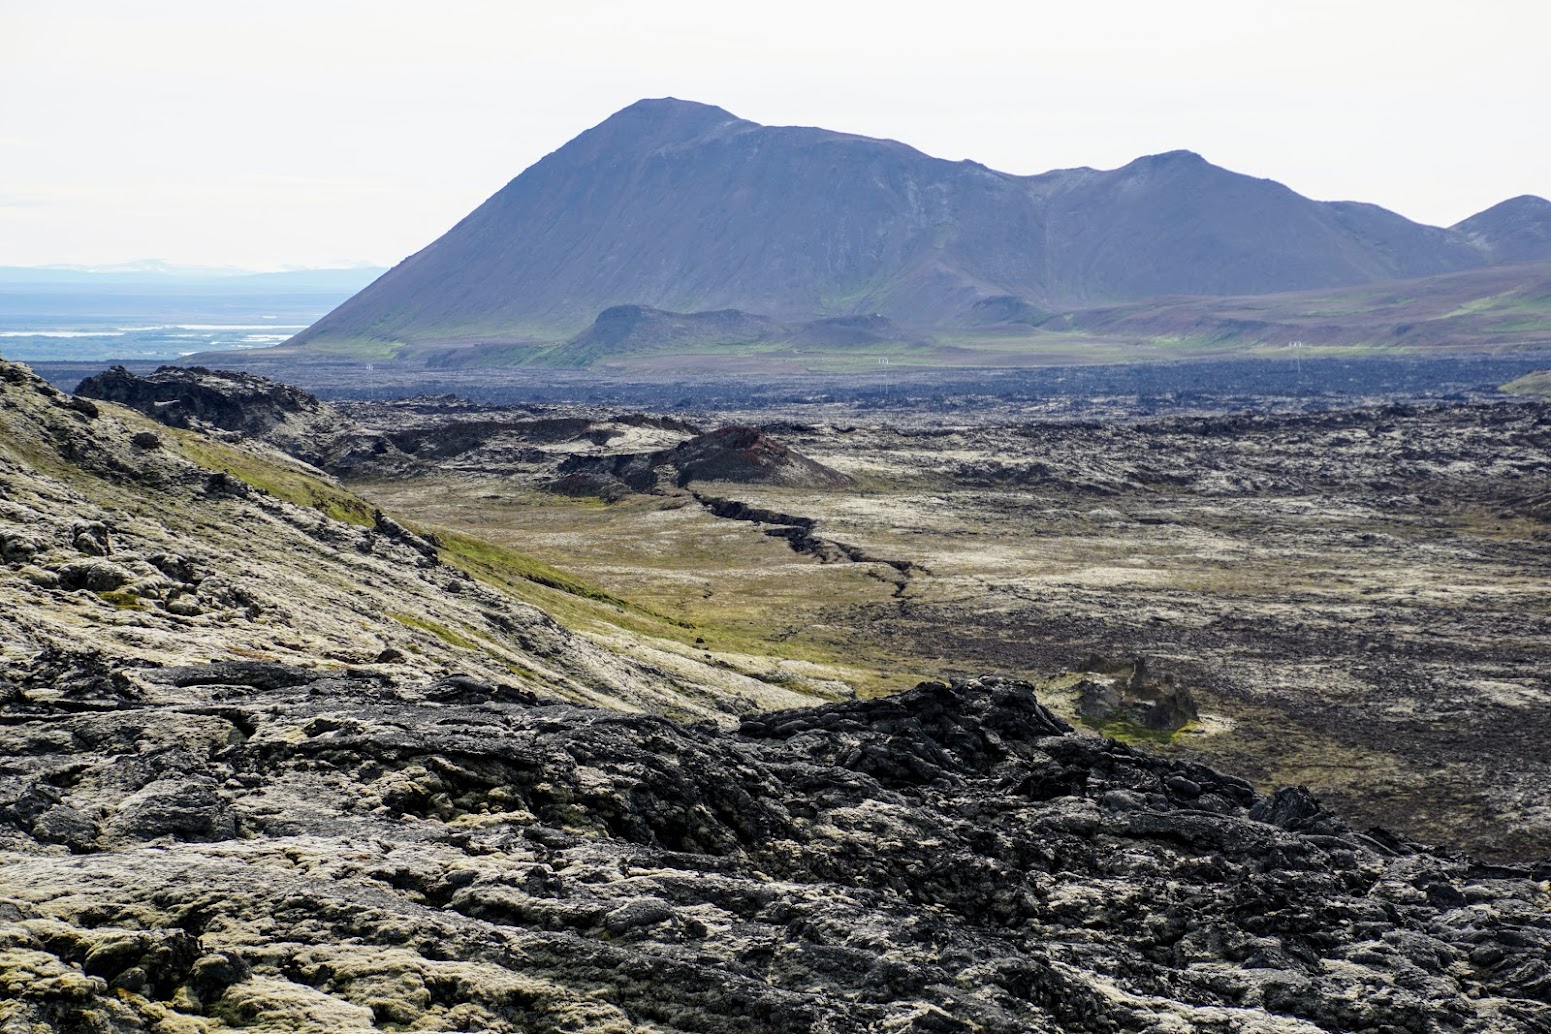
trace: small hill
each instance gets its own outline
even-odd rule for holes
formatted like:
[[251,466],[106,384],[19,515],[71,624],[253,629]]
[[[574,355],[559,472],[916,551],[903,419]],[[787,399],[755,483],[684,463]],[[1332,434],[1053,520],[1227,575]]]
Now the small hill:
[[1518,378],[1511,382],[1502,386],[1503,391],[1516,394],[1551,396],[1551,370],[1537,370]]
[[719,481],[778,484],[794,487],[831,488],[852,484],[849,477],[801,454],[754,427],[739,425],[729,425],[685,441],[664,455],[664,462],[678,471],[680,486],[693,481]]
[[711,312],[677,313],[639,305],[621,305],[604,310],[588,328],[549,355],[548,360],[558,365],[586,366],[600,358],[654,351],[665,348],[692,349],[710,346],[740,346],[787,337],[786,329],[779,321],[731,309]]
[[[881,315],[832,317],[791,324],[735,310],[678,313],[642,306],[616,306],[601,313],[591,326],[566,343],[543,353],[544,362],[554,365],[589,366],[630,357],[667,354],[682,355],[700,352],[774,351],[799,352],[803,350],[831,351],[879,344],[923,341],[923,335],[908,331]],[[474,346],[456,353],[460,365],[474,365],[491,350]]]
[[666,482],[680,488],[696,482],[726,482],[826,489],[845,487],[854,483],[850,477],[803,455],[754,426],[730,425],[685,440],[672,448],[645,453],[619,453],[603,455],[579,455],[568,458],[558,467],[559,478],[550,486],[553,491],[575,495],[595,495],[611,499],[633,492],[651,492]]

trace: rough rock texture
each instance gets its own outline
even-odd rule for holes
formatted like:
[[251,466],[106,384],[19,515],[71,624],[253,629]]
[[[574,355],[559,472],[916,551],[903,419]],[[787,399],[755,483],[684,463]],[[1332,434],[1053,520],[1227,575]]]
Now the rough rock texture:
[[152,416],[170,426],[188,428],[197,426],[236,431],[257,438],[298,416],[328,421],[333,411],[314,396],[299,389],[251,374],[194,367],[163,366],[150,376],[137,376],[120,365],[100,374],[83,380],[76,395],[120,403]]
[[849,477],[804,456],[755,427],[729,425],[677,445],[665,458],[665,462],[677,470],[680,488],[692,481],[723,481],[780,484],[793,487],[837,487],[852,484]]
[[[252,374],[199,367],[164,366],[143,377],[117,366],[80,382],[76,396],[115,402],[136,410],[170,427],[208,431],[225,431],[266,442],[299,459],[324,469],[347,467],[352,459],[365,455],[381,459],[392,450],[384,435],[363,433],[329,404],[298,388]],[[156,449],[162,442],[153,432],[141,432],[132,442],[138,449]]]
[[320,673],[280,665],[229,663],[87,676],[71,702],[6,709],[0,806],[0,1020],[8,1029],[209,1030],[253,1024],[283,1029],[1049,1032],[1537,1032],[1551,1024],[1551,868],[1487,867],[1427,851],[1381,832],[1353,832],[1296,788],[1263,798],[1242,781],[1071,731],[1016,681],[930,683],[892,699],[762,715],[734,731],[581,708],[459,677],[412,685],[375,673]]
[[[550,482],[565,456],[644,452],[626,439],[553,441],[531,463],[493,442],[446,459],[431,480],[372,485],[379,498],[420,520],[495,533],[564,566],[663,601],[692,621],[714,623],[725,600],[759,608],[759,627],[777,647],[865,660],[903,683],[986,671],[1050,683],[1046,703],[1077,720],[1075,681],[1087,656],[1146,657],[1187,684],[1202,718],[1156,749],[1184,753],[1267,787],[1307,784],[1341,813],[1507,862],[1551,853],[1551,768],[1544,746],[1551,736],[1551,473],[1551,409],[1536,399],[1509,401],[1459,381],[1428,399],[1424,383],[1387,380],[1409,362],[1308,363],[1305,395],[1239,394],[1231,362],[1196,366],[1190,375],[1156,366],[1062,371],[1060,393],[1024,379],[993,394],[937,397],[919,380],[912,398],[838,400],[793,383],[766,397],[753,388],[738,408],[695,412],[702,424],[749,423],[859,482],[853,490],[819,491],[768,485],[692,486],[698,509],[673,492],[607,508],[552,502],[522,489]],[[362,423],[432,438],[459,407],[351,405]],[[591,430],[596,406],[546,410]],[[1481,385],[1500,384],[1494,364],[1471,365]],[[764,535],[791,543],[792,557],[772,555]],[[486,406],[479,418],[498,426],[502,412]],[[913,565],[903,593],[895,564]],[[874,585],[858,589],[843,579],[864,574]]]
[[[467,542],[462,555],[265,446],[166,429],[111,403],[84,406],[11,363],[0,369],[0,1031],[375,1030],[749,1032],[1318,1032],[1536,1034],[1551,1028],[1551,863],[1488,866],[1377,830],[1354,831],[1296,786],[1263,796],[1242,780],[1072,730],[1014,679],[930,682],[890,699],[812,706],[812,697],[638,637],[576,634],[510,592],[520,561]],[[811,532],[812,521],[727,500],[701,500],[732,518]]]
[[812,696],[706,661],[692,649],[608,628],[586,637],[563,626],[516,591],[536,586],[522,575],[523,557],[449,550],[366,504],[317,471],[251,439],[226,442],[188,431],[165,431],[166,447],[148,451],[133,444],[150,422],[129,410],[106,404],[92,417],[19,364],[0,363],[0,679],[10,678],[30,700],[69,696],[69,673],[96,656],[126,668],[182,664],[234,657],[328,667],[385,665],[400,675],[435,677],[457,670],[586,702],[730,722],[742,710],[811,702]]
[[1172,672],[1155,678],[1144,658],[1137,658],[1128,665],[1115,665],[1100,657],[1091,657],[1081,667],[1088,674],[1076,684],[1079,714],[1086,720],[1100,724],[1117,721],[1156,731],[1176,731],[1201,716],[1188,686],[1181,683]]
[[810,488],[837,488],[853,484],[851,477],[806,457],[753,426],[729,425],[678,443],[672,448],[647,453],[579,454],[566,459],[558,468],[559,478],[550,485],[551,489],[565,494],[616,496],[625,491],[650,492],[664,482],[681,488],[695,482],[720,481],[739,483],[757,483]]

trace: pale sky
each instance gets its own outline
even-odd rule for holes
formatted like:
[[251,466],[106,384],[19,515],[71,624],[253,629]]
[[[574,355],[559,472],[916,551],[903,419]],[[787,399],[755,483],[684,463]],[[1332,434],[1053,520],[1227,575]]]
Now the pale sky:
[[252,268],[394,262],[425,245],[532,162],[636,99],[669,95],[717,104],[758,123],[810,125],[901,140],[930,154],[1021,174],[1071,166],[1116,167],[1140,155],[1187,147],[1232,170],[1276,179],[1313,198],[1372,201],[1420,221],[1444,226],[1515,194],[1551,195],[1551,5],[1541,0],[1343,0],[1126,0],[898,3],[792,0],[783,3],[427,0],[0,0],[0,264],[111,263],[143,259]]

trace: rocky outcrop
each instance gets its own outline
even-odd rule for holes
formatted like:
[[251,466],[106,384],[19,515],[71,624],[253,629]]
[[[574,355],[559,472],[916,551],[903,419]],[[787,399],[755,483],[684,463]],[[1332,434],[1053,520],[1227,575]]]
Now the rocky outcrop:
[[576,496],[594,496],[609,501],[617,501],[634,493],[652,492],[659,487],[659,474],[654,462],[659,454],[630,453],[611,455],[576,455],[565,458],[556,469],[557,477],[545,485],[546,489],[557,494]]
[[754,427],[739,425],[728,425],[681,443],[663,457],[663,462],[677,471],[677,484],[682,487],[693,481],[778,484],[792,487],[833,488],[852,485],[852,479],[801,454]]
[[416,685],[371,672],[326,672],[251,663],[127,671],[82,679],[77,711],[40,703],[9,709],[0,733],[5,763],[0,809],[0,1018],[62,1029],[127,1029],[197,1020],[211,1029],[273,1021],[311,1029],[1041,1032],[1132,1031],[1541,1031],[1551,1020],[1551,921],[1544,906],[1549,868],[1479,866],[1375,831],[1352,831],[1298,789],[1263,798],[1240,780],[1071,731],[1017,681],[929,683],[893,698],[757,715],[733,730],[588,709],[461,677]]
[[[168,432],[163,447],[147,451],[134,443],[150,421],[112,405],[91,416],[23,366],[0,362],[0,681],[31,701],[69,696],[74,662],[38,669],[34,658],[89,655],[116,667],[181,665],[215,657],[254,657],[312,665],[391,663],[402,674],[459,670],[490,680],[540,686],[556,696],[728,722],[743,709],[801,704],[812,696],[707,662],[698,650],[664,654],[652,640],[630,640],[649,660],[598,645],[565,629],[522,595],[525,586],[561,586],[580,602],[602,594],[551,569],[534,570],[526,559],[465,539],[454,549],[367,503],[314,469],[247,438]],[[14,664],[26,666],[27,678],[13,677]]]
[[729,425],[688,439],[670,448],[646,453],[572,456],[561,463],[550,489],[565,494],[589,494],[615,498],[628,491],[649,492],[664,484],[682,488],[696,482],[718,481],[814,488],[840,488],[854,484],[850,477],[805,456],[756,427]]
[[149,376],[139,376],[118,365],[105,372],[81,381],[76,395],[115,402],[143,412],[170,426],[183,428],[200,427],[238,432],[251,437],[258,437],[299,417],[328,420],[333,411],[314,396],[295,387],[247,373],[192,367],[163,366]]
[[[118,365],[80,382],[76,398],[92,398],[123,404],[173,428],[229,433],[266,442],[292,456],[331,472],[348,473],[368,461],[382,468],[397,451],[385,435],[363,431],[328,404],[299,388],[252,374],[199,367],[163,366],[148,376],[137,375]],[[141,432],[133,442],[138,450],[159,449],[162,441],[152,432]]]
[[1155,677],[1144,658],[1137,658],[1128,665],[1114,665],[1096,656],[1085,662],[1084,668],[1088,673],[1077,685],[1079,714],[1085,719],[1101,726],[1114,722],[1131,724],[1155,731],[1174,732],[1200,717],[1190,689],[1171,672]]

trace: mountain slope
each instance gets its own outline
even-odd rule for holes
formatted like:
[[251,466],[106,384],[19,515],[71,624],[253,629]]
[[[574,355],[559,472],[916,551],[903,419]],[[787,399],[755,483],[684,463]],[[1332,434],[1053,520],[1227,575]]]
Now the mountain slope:
[[61,394],[22,365],[0,361],[0,703],[10,680],[46,661],[63,669],[105,664],[138,670],[221,660],[258,660],[354,672],[363,679],[389,674],[435,678],[454,672],[604,706],[727,720],[728,710],[801,703],[807,696],[702,662],[698,650],[604,624],[583,634],[560,624],[533,603],[577,614],[622,612],[628,604],[561,573],[479,541],[453,535],[427,537],[410,531],[310,466],[260,442],[163,426],[128,408]]
[[1323,288],[1461,270],[1481,264],[1472,249],[1443,230],[1422,226],[1376,206],[1344,202],[1316,203],[1273,181],[1248,177],[1212,165],[1195,153],[1180,151],[1141,158],[1114,172],[1056,172],[1040,178],[1047,205],[1052,275],[1044,296],[1058,303],[1132,300],[1165,295],[1233,295]]
[[1484,252],[1494,263],[1518,263],[1551,260],[1551,201],[1530,195],[1522,195],[1500,203],[1458,223],[1452,229]]
[[1168,298],[1150,302],[1084,310],[1043,324],[1112,337],[1247,349],[1262,345],[1283,348],[1295,341],[1307,346],[1393,348],[1409,351],[1478,351],[1551,346],[1551,262],[1540,262],[1323,291],[1226,298]]
[[605,308],[639,304],[681,313],[730,309],[786,320],[879,313],[913,326],[953,324],[986,299],[1008,296],[1025,304],[1066,308],[1171,294],[1227,295],[1324,288],[1476,268],[1489,259],[1460,233],[1419,225],[1372,205],[1314,202],[1272,181],[1232,173],[1186,151],[1148,157],[1111,172],[1076,168],[1026,178],[930,157],[903,144],[810,128],[760,126],[712,106],[667,99],[636,102],[529,168],[431,245],[407,259],[291,342],[315,348],[357,349],[367,342],[557,341],[580,331]]

